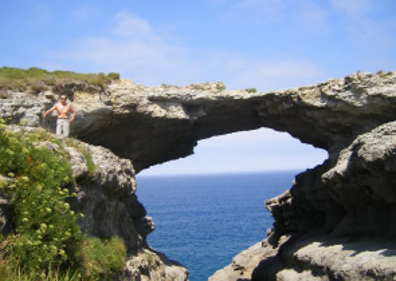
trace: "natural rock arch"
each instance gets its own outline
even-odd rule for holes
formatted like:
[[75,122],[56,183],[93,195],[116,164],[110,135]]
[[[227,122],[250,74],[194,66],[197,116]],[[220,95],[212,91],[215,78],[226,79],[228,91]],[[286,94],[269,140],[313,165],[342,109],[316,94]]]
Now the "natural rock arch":
[[[371,278],[374,269],[378,276],[393,278],[396,274],[394,263],[385,264],[389,267],[381,267],[375,263],[345,272],[336,267],[331,261],[318,257],[314,265],[310,268],[310,254],[306,253],[299,258],[296,253],[305,247],[306,235],[317,241],[316,237],[329,235],[338,236],[365,236],[367,248],[371,246],[367,237],[394,237],[396,198],[394,190],[396,170],[396,128],[396,72],[372,74],[359,72],[341,79],[328,81],[317,85],[264,93],[250,93],[246,91],[224,91],[221,84],[192,85],[184,88],[169,86],[149,88],[127,81],[112,84],[104,93],[88,93],[78,90],[74,92],[74,104],[78,113],[72,131],[72,135],[91,144],[101,145],[110,149],[119,156],[130,159],[138,172],[152,165],[187,156],[192,153],[198,140],[228,133],[265,127],[286,132],[303,142],[329,151],[329,158],[325,163],[297,176],[296,181],[291,190],[266,203],[275,218],[274,226],[268,241],[274,246],[283,248],[271,260],[265,259],[252,276],[255,281],[265,276],[275,276],[282,273],[282,269],[298,264],[301,268],[320,269],[315,274],[354,279]],[[40,114],[56,99],[52,93],[36,96],[29,96],[22,93],[14,93],[11,99],[0,100],[0,113],[2,117],[10,117],[16,121],[25,119],[30,126],[40,126]],[[286,244],[282,238],[291,236],[292,240]],[[317,249],[317,253],[325,253],[324,249]]]

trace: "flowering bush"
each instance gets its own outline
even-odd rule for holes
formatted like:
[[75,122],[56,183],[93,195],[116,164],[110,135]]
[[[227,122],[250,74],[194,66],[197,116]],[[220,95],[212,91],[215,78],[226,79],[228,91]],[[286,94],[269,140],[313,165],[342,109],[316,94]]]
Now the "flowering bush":
[[6,237],[6,243],[2,243],[1,249],[6,259],[11,260],[13,265],[19,266],[24,270],[46,270],[50,267],[56,267],[75,260],[74,249],[81,241],[81,231],[76,223],[77,215],[70,208],[67,199],[77,195],[69,192],[72,174],[68,162],[64,159],[66,155],[61,152],[57,155],[48,148],[34,143],[35,136],[31,134],[7,132],[0,127],[0,173],[14,179],[7,184],[3,184],[2,189],[11,196],[13,209],[12,219],[14,228],[13,233]]
[[67,202],[69,198],[74,197],[72,173],[66,153],[58,139],[43,131],[26,132],[23,130],[17,133],[5,130],[4,120],[0,119],[0,174],[13,179],[6,182],[0,182],[0,190],[10,196],[13,208],[12,215],[13,231],[0,239],[0,280],[52,280],[51,278],[59,280],[103,280],[122,269],[126,256],[126,249],[122,240],[118,238],[103,239],[88,237],[82,234],[76,220],[81,214],[75,214]]

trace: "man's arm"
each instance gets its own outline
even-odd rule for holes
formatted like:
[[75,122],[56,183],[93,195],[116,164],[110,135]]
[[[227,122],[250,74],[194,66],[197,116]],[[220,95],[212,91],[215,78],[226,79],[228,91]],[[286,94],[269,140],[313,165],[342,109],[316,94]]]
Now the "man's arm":
[[74,109],[71,105],[70,107],[70,111],[72,114],[72,116],[69,120],[70,124],[74,119],[76,114]]
[[42,118],[45,119],[46,116],[51,113],[55,110],[56,110],[56,105],[53,106],[53,107],[48,110],[43,114]]

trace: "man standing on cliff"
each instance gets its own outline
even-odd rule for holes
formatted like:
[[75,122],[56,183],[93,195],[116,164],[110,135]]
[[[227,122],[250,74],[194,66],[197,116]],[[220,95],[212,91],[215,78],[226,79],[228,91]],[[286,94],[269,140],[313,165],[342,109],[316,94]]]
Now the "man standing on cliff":
[[[57,116],[56,135],[60,137],[61,138],[66,138],[69,136],[70,128],[70,123],[74,120],[75,116],[75,111],[71,104],[68,104],[66,95],[61,95],[60,99],[61,100],[57,103],[51,108],[43,114],[43,122],[45,121],[45,117],[49,114],[56,110],[57,112]],[[70,119],[70,114],[72,114],[72,116]]]

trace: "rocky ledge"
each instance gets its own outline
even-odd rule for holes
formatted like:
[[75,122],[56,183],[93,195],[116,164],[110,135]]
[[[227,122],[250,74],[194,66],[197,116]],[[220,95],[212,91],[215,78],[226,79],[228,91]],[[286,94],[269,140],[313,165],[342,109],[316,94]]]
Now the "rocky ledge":
[[[315,85],[286,90],[255,94],[248,90],[226,91],[221,83],[194,85],[183,87],[164,85],[160,87],[146,87],[126,80],[114,83],[104,92],[91,93],[71,90],[68,94],[78,113],[72,129],[73,136],[88,143],[106,147],[119,156],[131,160],[137,172],[153,165],[192,154],[198,140],[228,133],[265,127],[289,133],[303,142],[327,150],[330,156],[324,163],[297,176],[291,190],[265,203],[275,220],[273,227],[268,233],[268,238],[235,258],[231,265],[215,274],[210,280],[394,280],[396,276],[396,263],[393,245],[395,234],[395,213],[396,133],[396,72],[390,72],[373,74],[359,72],[341,79],[334,79]],[[49,125],[40,123],[40,116],[56,99],[58,94],[48,91],[37,95],[9,92],[6,98],[0,100],[0,116],[12,122],[24,121],[31,126]],[[128,196],[121,192],[118,198],[126,206],[134,204]]]

